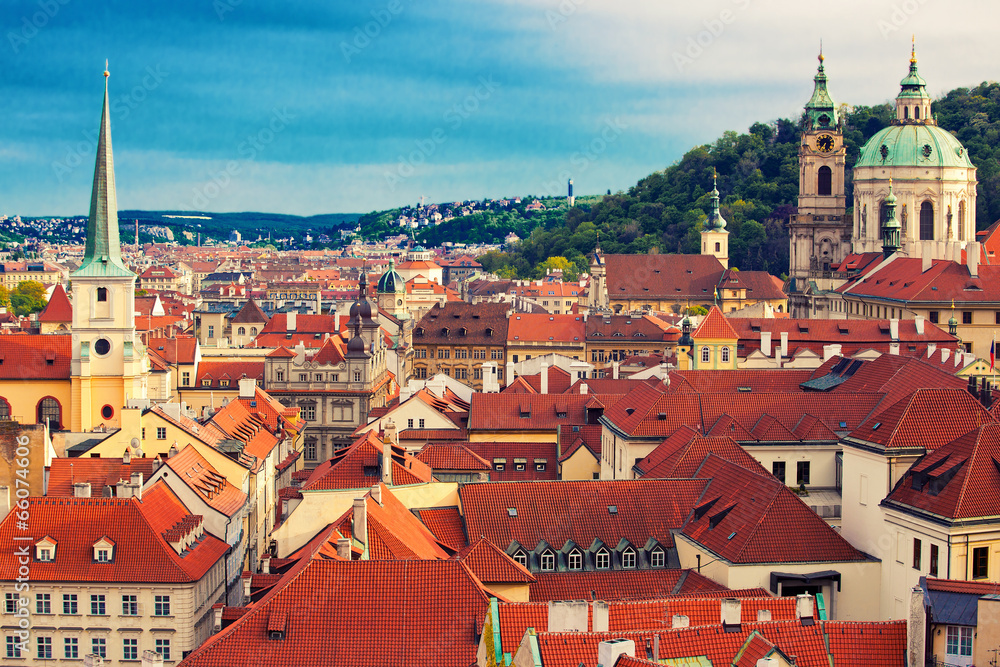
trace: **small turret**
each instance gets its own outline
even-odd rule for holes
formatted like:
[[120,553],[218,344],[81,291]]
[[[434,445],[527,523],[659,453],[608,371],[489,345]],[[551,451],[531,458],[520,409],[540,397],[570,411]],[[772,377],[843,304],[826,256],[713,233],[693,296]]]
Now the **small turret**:
[[889,193],[884,202],[886,209],[886,220],[882,226],[883,250],[883,257],[887,258],[899,250],[900,246],[901,226],[896,217],[896,207],[897,199],[893,193],[892,180],[890,177],[889,186]]

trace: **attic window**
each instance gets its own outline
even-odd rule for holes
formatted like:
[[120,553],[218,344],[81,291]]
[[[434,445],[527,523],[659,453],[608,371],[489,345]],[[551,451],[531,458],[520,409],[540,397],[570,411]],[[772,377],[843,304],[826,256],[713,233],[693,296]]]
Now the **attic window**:
[[839,421],[839,426],[841,429],[845,429],[847,428],[847,424],[845,421],[841,421],[840,423]]
[[517,509],[515,508],[507,508],[507,512],[509,517],[516,517],[517,515]]
[[626,411],[627,415],[631,416],[634,413],[635,409],[633,408],[627,408]]
[[614,515],[618,514],[618,509],[616,505],[609,505],[607,509],[608,509],[609,514]]
[[739,387],[736,389],[740,392],[745,393],[752,392],[752,387]]
[[658,412],[657,419],[660,420],[666,420],[666,413],[664,412],[660,412],[659,414]]
[[735,506],[735,502],[734,504],[727,507],[714,514],[709,517],[709,527],[712,528],[716,527],[728,514]]
[[872,427],[872,431],[876,431],[881,426],[881,422],[875,422]]

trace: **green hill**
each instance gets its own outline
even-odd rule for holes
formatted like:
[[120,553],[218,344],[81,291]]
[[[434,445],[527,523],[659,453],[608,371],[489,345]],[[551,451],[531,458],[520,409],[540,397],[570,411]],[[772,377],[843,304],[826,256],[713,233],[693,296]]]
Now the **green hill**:
[[[582,271],[586,269],[586,255],[593,250],[599,234],[602,250],[611,253],[695,253],[699,251],[701,225],[708,207],[713,171],[717,171],[723,216],[728,220],[731,265],[743,269],[765,270],[780,276],[788,270],[788,220],[795,211],[798,188],[798,149],[800,138],[800,122],[782,118],[772,123],[754,123],[746,133],[727,132],[714,143],[693,148],[676,163],[639,181],[627,191],[607,196],[592,205],[583,204],[565,212],[561,220],[538,227],[512,252],[485,255],[484,267],[515,277],[537,277],[542,263],[552,256],[565,256]],[[978,170],[977,228],[984,229],[1000,216],[1000,84],[983,83],[976,87],[955,89],[933,104],[940,125],[955,134],[964,144]],[[852,203],[851,169],[865,141],[890,123],[895,107],[888,103],[872,107],[842,107],[847,153],[847,202]]]

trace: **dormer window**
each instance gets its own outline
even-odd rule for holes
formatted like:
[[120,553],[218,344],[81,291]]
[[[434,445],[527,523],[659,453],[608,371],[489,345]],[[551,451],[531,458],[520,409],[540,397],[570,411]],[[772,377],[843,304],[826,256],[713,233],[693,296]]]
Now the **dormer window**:
[[655,568],[663,568],[665,565],[665,553],[663,548],[657,545],[650,553],[650,567]]
[[541,554],[540,561],[540,569],[543,571],[554,571],[555,567],[555,555],[550,549]]
[[93,545],[93,554],[94,562],[99,563],[112,563],[114,556],[115,543],[108,538],[104,537]]
[[623,569],[636,569],[636,552],[632,547],[628,547],[621,553],[621,563]]
[[595,554],[595,568],[599,570],[605,570],[610,569],[610,553],[606,548],[602,548]]
[[39,562],[52,562],[55,558],[56,546],[57,544],[54,538],[46,536],[36,543],[35,559]]
[[581,570],[583,567],[583,557],[581,552],[577,549],[574,549],[568,556],[567,561],[568,569],[573,570]]
[[527,567],[527,554],[522,550],[518,550],[513,556],[513,560],[520,565]]

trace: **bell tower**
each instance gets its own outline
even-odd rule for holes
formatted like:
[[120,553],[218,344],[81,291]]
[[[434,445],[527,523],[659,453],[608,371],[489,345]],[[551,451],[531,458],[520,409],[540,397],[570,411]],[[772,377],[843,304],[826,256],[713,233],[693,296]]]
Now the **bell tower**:
[[827,88],[827,77],[824,70],[824,56],[820,53],[813,94],[805,108],[805,125],[801,135],[799,154],[800,180],[797,213],[790,222],[790,276],[795,284],[792,291],[803,292],[809,281],[831,270],[831,265],[841,261],[850,251],[852,223],[846,219],[845,170],[846,150],[844,144],[840,118],[835,104]]
[[148,359],[143,345],[136,335],[134,319],[134,295],[137,276],[125,266],[121,254],[110,125],[107,78],[110,73],[105,69],[105,92],[83,261],[78,269],[71,274],[73,302],[71,380],[72,388],[71,431],[86,431],[103,424],[108,428],[121,426],[120,414],[129,399],[146,397],[148,370]]

